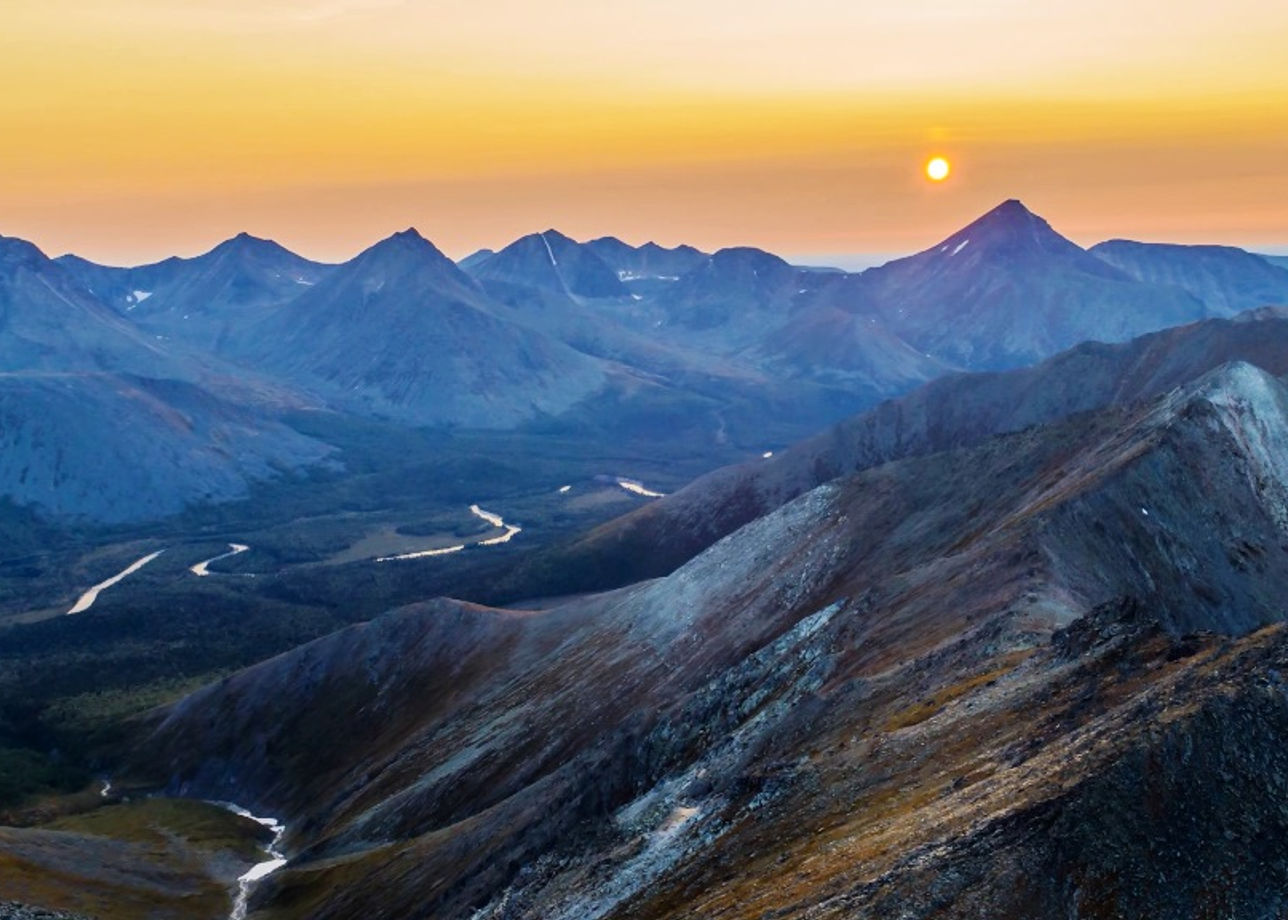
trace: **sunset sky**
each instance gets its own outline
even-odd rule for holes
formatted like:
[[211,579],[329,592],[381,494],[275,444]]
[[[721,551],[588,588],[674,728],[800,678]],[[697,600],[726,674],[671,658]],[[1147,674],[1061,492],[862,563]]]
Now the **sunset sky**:
[[[312,258],[339,260],[389,233],[413,224],[453,256],[552,226],[581,239],[604,234],[709,247],[749,243],[787,254],[909,251],[927,246],[1005,198],[1017,197],[1084,245],[1112,236],[1283,249],[1288,241],[1288,4],[1278,0],[970,0],[648,0],[7,0],[0,50],[0,233],[30,238],[52,255],[71,250],[102,261],[130,263],[202,251],[241,230],[274,238]],[[943,184],[928,183],[922,170],[931,155],[947,156],[954,170]]]

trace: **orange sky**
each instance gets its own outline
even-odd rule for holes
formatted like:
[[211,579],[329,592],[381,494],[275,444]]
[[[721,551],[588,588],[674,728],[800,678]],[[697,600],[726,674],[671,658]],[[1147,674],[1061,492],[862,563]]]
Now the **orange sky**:
[[[1018,196],[1079,243],[1114,237],[1288,246],[1288,4],[1263,0],[1057,0],[890,0],[624,0],[8,0],[0,49],[0,233],[30,238],[52,254],[70,250],[104,261],[131,262],[202,251],[243,228],[323,260],[346,258],[375,239],[413,224],[453,256],[551,225],[579,238],[607,234],[708,247],[749,243],[785,253],[894,252],[926,246],[1003,199]],[[919,170],[934,152],[954,161],[951,179],[931,187]]]

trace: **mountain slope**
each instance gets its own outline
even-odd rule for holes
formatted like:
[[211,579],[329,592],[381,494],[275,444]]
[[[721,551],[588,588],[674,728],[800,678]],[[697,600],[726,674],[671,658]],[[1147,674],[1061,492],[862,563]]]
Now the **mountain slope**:
[[[540,564],[579,574],[565,585],[567,591],[600,589],[667,573],[720,538],[791,499],[835,477],[895,460],[978,443],[993,435],[1053,421],[1065,415],[1151,398],[1229,360],[1246,360],[1276,375],[1288,374],[1288,312],[1265,310],[1245,314],[1235,320],[1210,320],[1148,335],[1121,345],[1083,344],[1029,369],[948,376],[852,418],[771,458],[714,471],[675,493],[601,526],[569,546],[550,550]],[[514,573],[517,590],[522,591],[523,569]]]
[[718,251],[693,268],[657,297],[656,304],[662,313],[664,328],[672,333],[703,338],[720,351],[731,352],[757,341],[786,320],[797,292],[800,272],[778,257],[758,249],[739,246]]
[[580,244],[553,229],[523,237],[491,256],[468,266],[469,272],[482,281],[507,283],[566,293],[570,296],[592,298],[618,298],[628,296],[629,292],[613,269],[600,258],[590,246]]
[[1213,316],[1230,316],[1243,310],[1274,305],[1288,305],[1288,271],[1268,263],[1262,258],[1235,247],[1221,246],[1193,246],[1139,243],[1125,240],[1111,240],[1092,247],[1090,253],[1124,271],[1139,281],[1183,290],[1202,301]]
[[23,241],[0,237],[0,495],[49,518],[115,522],[146,520],[179,512],[190,504],[245,496],[250,482],[323,461],[332,448],[299,434],[274,419],[278,411],[310,404],[287,388],[232,369],[215,358],[159,341],[101,303],[64,267]]
[[558,414],[601,388],[607,379],[604,366],[556,341],[502,319],[481,287],[412,229],[383,240],[327,276],[298,298],[278,307],[228,340],[227,353],[268,373],[324,393],[337,405],[417,424],[457,424],[478,427],[509,427],[540,414]]
[[[1288,873],[1287,818],[1274,802],[1288,771],[1278,738],[1288,710],[1264,675],[1288,657],[1280,599],[1287,588],[1288,394],[1276,380],[1246,364],[1229,364],[1149,405],[1085,416],[952,452],[893,463],[820,487],[722,541],[669,577],[542,613],[514,614],[443,602],[402,611],[277,658],[203,690],[154,718],[133,762],[195,795],[238,795],[289,816],[293,862],[256,891],[252,903],[278,917],[437,916],[580,918],[939,916],[1055,916],[1094,902],[1110,917],[1153,902],[1163,918],[1228,916],[1232,904],[1267,898]],[[1210,826],[1193,826],[1188,796],[1133,797],[1132,772],[1143,785],[1237,788]],[[343,727],[358,734],[313,764],[317,741]],[[1175,859],[1177,833],[1219,861]],[[1116,864],[1102,853],[1126,846],[1134,862]],[[1210,888],[1232,866],[1241,885]],[[1034,833],[1054,820],[1065,835]],[[1036,863],[1054,873],[1013,872]]]
[[159,263],[132,268],[116,268],[96,265],[71,255],[56,260],[93,293],[147,331],[216,352],[233,329],[262,315],[265,308],[293,299],[328,274],[332,267],[308,261],[273,242],[243,233],[192,259],[171,258]]
[[51,519],[117,523],[156,519],[177,513],[189,506],[245,497],[252,482],[324,462],[333,449],[254,410],[222,400],[189,383],[101,374],[27,374],[0,374],[0,494]]
[[945,362],[975,370],[999,369],[1028,364],[1085,340],[1120,341],[1165,327],[1201,318],[1207,313],[1202,301],[1176,289],[1144,284],[1076,246],[1015,200],[1007,201],[929,250],[849,277],[833,279],[829,293],[859,312],[873,314],[913,347]]
[[21,370],[119,372],[181,377],[191,372],[151,337],[118,316],[78,285],[73,277],[29,242],[0,236],[0,372]]

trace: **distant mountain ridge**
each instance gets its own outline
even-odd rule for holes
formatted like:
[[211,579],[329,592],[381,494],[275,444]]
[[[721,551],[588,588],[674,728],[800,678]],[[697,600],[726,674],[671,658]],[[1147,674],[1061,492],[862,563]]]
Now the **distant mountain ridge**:
[[1244,250],[1227,246],[1193,246],[1141,243],[1124,240],[1112,240],[1095,245],[1089,251],[1095,256],[1123,270],[1139,281],[1183,290],[1203,302],[1213,316],[1230,316],[1243,310],[1267,306],[1288,305],[1288,270]]
[[566,547],[550,549],[550,558],[539,563],[586,574],[583,580],[570,582],[569,590],[603,589],[665,574],[727,534],[801,494],[836,477],[908,457],[976,444],[984,438],[1050,422],[1066,415],[1146,400],[1222,363],[1245,360],[1275,375],[1288,374],[1288,311],[1268,309],[1243,314],[1233,319],[1207,320],[1154,333],[1121,344],[1084,343],[1032,367],[1008,371],[949,375],[848,419],[767,459],[715,470],[681,490],[605,524]]
[[90,291],[145,330],[216,352],[239,324],[254,321],[266,308],[291,300],[327,275],[334,267],[306,260],[272,241],[241,233],[202,255],[187,259],[174,258],[135,268],[116,268],[96,265],[74,256],[64,256],[57,260]]
[[626,298],[630,293],[616,273],[589,245],[581,244],[552,229],[520,238],[494,254],[471,265],[469,269],[474,276],[485,281],[518,283],[565,293],[571,296],[593,298]]
[[[402,424],[503,429],[536,424],[579,430],[623,430],[634,423],[694,450],[784,443],[953,371],[1007,368],[1031,363],[1086,339],[1119,340],[1278,295],[1282,268],[1230,248],[1163,249],[1114,243],[1083,251],[1015,200],[1005,202],[933,248],[858,274],[804,270],[754,247],[730,247],[708,255],[690,246],[629,245],[611,236],[581,243],[553,230],[522,237],[497,251],[483,250],[455,265],[414,230],[394,235],[340,266],[320,265],[244,232],[200,256],[129,268],[102,267],[72,255],[50,261],[31,245],[8,239],[0,249],[0,365],[16,372],[121,374],[145,380],[184,380],[205,388],[226,407],[244,405],[267,425],[279,410],[307,404]],[[306,455],[296,445],[284,459]]]
[[349,411],[370,412],[418,424],[456,424],[487,428],[512,426],[541,413],[559,414],[604,385],[606,370],[602,365],[559,342],[513,324],[496,314],[482,286],[411,228],[377,243],[293,300],[280,305],[230,339],[228,354],[265,372],[320,391]]

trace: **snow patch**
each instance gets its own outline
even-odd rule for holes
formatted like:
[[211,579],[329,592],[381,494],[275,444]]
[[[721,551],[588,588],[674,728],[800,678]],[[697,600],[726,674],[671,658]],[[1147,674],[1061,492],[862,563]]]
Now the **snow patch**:
[[543,231],[539,235],[547,251],[551,264],[557,268],[558,264],[557,260],[554,255],[549,243]]
[[646,497],[663,497],[667,494],[651,490],[638,481],[618,477],[615,483],[621,488],[631,493]]
[[968,238],[957,245],[949,254],[950,257],[954,256],[964,249],[969,242]]

